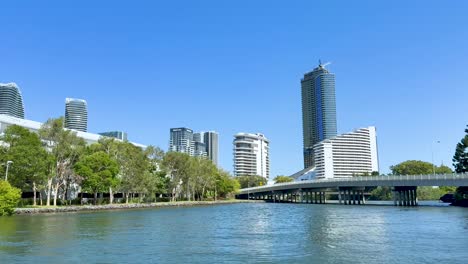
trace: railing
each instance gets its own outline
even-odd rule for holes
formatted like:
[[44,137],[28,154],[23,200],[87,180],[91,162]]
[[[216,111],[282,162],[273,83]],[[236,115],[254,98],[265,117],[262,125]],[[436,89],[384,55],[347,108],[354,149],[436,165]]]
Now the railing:
[[294,182],[282,183],[271,185],[247,188],[239,190],[242,192],[247,192],[259,190],[266,189],[274,187],[283,187],[303,185],[310,184],[343,183],[359,182],[382,181],[386,182],[389,181],[414,181],[418,180],[423,181],[448,180],[446,181],[455,180],[468,180],[468,173],[464,173],[462,174],[447,174],[425,175],[402,175],[380,176],[364,176],[344,178],[325,179],[307,180]]

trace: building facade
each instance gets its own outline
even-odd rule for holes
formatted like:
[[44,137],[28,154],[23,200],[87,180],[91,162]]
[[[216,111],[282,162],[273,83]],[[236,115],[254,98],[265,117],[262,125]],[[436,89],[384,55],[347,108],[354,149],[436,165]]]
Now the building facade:
[[234,136],[233,146],[234,148],[234,176],[257,175],[264,177],[268,179],[270,172],[269,147],[269,141],[263,134],[239,133]]
[[194,156],[195,144],[193,138],[193,130],[192,130],[188,128],[181,127],[183,128],[171,128],[170,131],[170,136],[169,151],[171,151],[185,153],[191,156]]
[[303,144],[304,168],[314,166],[314,151],[313,146],[320,141],[337,136],[336,109],[335,86],[335,76],[326,69],[321,63],[313,71],[306,73],[301,81],[302,109],[303,131]]
[[[37,133],[43,124],[39,122],[25,119],[22,119],[0,114],[0,135],[3,134],[6,128],[12,125],[17,125],[25,128],[32,132]],[[78,137],[82,138],[88,145],[96,143],[103,137],[102,135],[91,133],[78,131],[74,131]],[[140,144],[133,142],[129,142],[138,147],[145,149],[148,146]]]
[[207,132],[203,132],[203,142],[205,143],[206,147],[207,156],[217,167],[218,165],[219,140],[219,135],[217,132],[213,131],[209,131]]
[[18,86],[14,83],[8,83],[6,84],[0,83],[0,114],[2,114],[14,117],[23,119],[25,118],[24,109],[24,105],[22,95],[20,90]]
[[314,146],[315,166],[316,166],[315,175],[316,179],[346,178],[355,176],[366,175],[371,175],[373,171],[379,172],[378,156],[376,134],[376,128],[372,126],[364,128],[361,128],[349,133],[347,133],[319,142]]
[[115,138],[123,141],[127,141],[128,140],[128,136],[126,132],[120,131],[112,131],[108,132],[103,132],[98,134],[107,137]]
[[64,124],[65,128],[83,132],[87,132],[88,113],[87,108],[87,103],[85,100],[79,99],[70,98],[66,98],[65,105],[65,122]]

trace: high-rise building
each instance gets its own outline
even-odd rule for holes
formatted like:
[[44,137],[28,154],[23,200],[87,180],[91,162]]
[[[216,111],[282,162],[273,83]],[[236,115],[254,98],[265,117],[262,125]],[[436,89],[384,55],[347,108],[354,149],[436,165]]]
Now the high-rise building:
[[306,73],[301,81],[302,99],[303,136],[304,169],[314,165],[314,153],[313,146],[320,141],[336,136],[337,132],[336,113],[335,86],[335,76],[327,70],[323,64],[319,61],[319,66],[315,68],[312,72]]
[[115,138],[123,141],[127,141],[127,133],[122,131],[111,131],[109,132],[105,132],[99,133],[99,135]]
[[181,127],[183,128],[171,128],[170,131],[170,142],[169,151],[179,152],[189,154],[190,156],[194,156],[195,146],[195,144],[193,138],[193,130],[187,128]]
[[219,148],[218,141],[219,135],[218,133],[213,131],[208,131],[210,132],[204,132],[203,135],[203,143],[205,143],[206,147],[207,156],[217,167],[218,165],[218,152]]
[[21,92],[18,86],[14,83],[8,83],[6,84],[0,83],[0,114],[3,114],[18,118],[24,119],[24,106],[22,97]]
[[258,175],[268,179],[270,171],[269,152],[269,140],[262,134],[239,133],[234,136],[235,138],[233,142],[234,148],[234,176],[254,175]]
[[317,179],[343,178],[364,175],[369,175],[375,171],[379,172],[376,132],[375,127],[372,126],[363,128],[331,138],[325,140],[318,143],[314,146],[316,171],[315,171]]
[[65,122],[64,127],[70,129],[83,132],[87,132],[87,124],[88,118],[87,103],[85,100],[79,99],[70,98],[66,98],[65,113]]

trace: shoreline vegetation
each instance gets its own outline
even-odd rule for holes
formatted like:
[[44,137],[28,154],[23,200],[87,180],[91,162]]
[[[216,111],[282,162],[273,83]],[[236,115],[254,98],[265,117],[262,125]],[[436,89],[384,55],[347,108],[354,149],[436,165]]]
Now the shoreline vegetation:
[[217,205],[232,204],[243,203],[261,203],[264,201],[258,200],[241,200],[234,199],[230,200],[204,201],[186,201],[168,202],[146,203],[113,204],[95,205],[82,205],[62,206],[40,207],[34,207],[16,208],[14,212],[15,215],[34,215],[38,214],[59,213],[86,212],[99,211],[116,210],[133,209],[156,208],[179,207],[189,207],[196,206]]

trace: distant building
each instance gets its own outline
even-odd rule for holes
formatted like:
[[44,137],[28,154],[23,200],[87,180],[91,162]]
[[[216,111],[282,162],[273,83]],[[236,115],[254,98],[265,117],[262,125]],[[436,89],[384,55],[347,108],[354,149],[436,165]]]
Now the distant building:
[[[25,128],[33,132],[38,132],[42,125],[42,123],[30,120],[22,119],[0,114],[0,135],[3,134],[6,128],[12,125],[17,125]],[[103,136],[102,135],[85,132],[78,131],[74,131],[78,137],[83,138],[86,143],[89,144],[97,143]],[[145,149],[148,146],[132,142],[131,142],[130,143],[138,147]]]
[[113,131],[109,132],[103,132],[98,134],[104,136],[118,139],[123,141],[127,141],[127,133],[122,131]]
[[318,179],[343,178],[364,175],[369,175],[375,171],[379,171],[376,135],[376,131],[375,127],[371,126],[370,127],[362,128],[352,132],[343,134],[317,143],[314,147],[315,163],[316,167],[314,176]]
[[234,136],[235,138],[233,142],[234,148],[234,176],[253,175],[258,175],[268,179],[270,172],[269,149],[269,140],[262,134],[239,133]]
[[66,98],[65,113],[65,122],[64,124],[65,128],[83,132],[87,132],[88,113],[87,108],[87,103],[85,100],[79,99],[70,98]]
[[14,83],[9,83],[5,84],[0,82],[0,114],[8,115],[14,117],[24,119],[25,117],[23,100],[21,92],[18,86]]
[[217,166],[218,166],[218,162],[219,142],[218,144],[219,135],[218,133],[213,131],[208,131],[210,132],[204,132],[203,135],[203,143],[205,143],[206,147],[207,157]]
[[326,69],[324,65],[320,62],[318,67],[311,72],[305,74],[301,82],[303,130],[303,144],[304,168],[314,166],[314,151],[313,146],[320,141],[336,136],[337,132],[336,111],[335,86],[335,76]]
[[171,128],[170,131],[170,136],[169,151],[179,152],[189,154],[190,156],[194,156],[195,147],[195,143],[193,139],[193,130],[187,128],[181,127],[183,128]]

